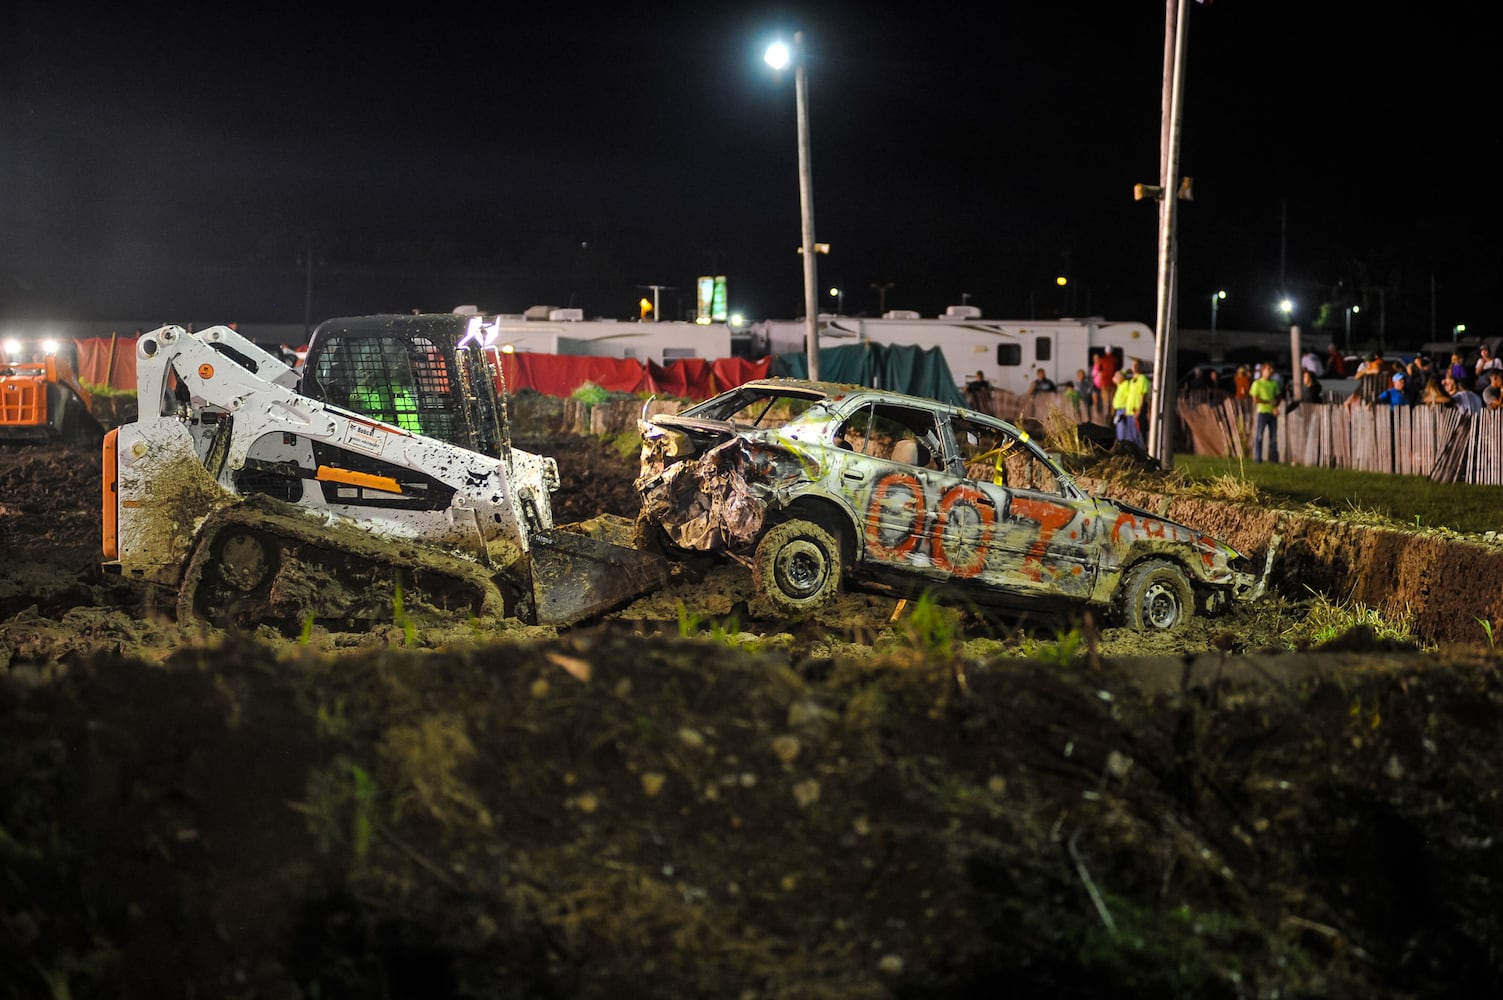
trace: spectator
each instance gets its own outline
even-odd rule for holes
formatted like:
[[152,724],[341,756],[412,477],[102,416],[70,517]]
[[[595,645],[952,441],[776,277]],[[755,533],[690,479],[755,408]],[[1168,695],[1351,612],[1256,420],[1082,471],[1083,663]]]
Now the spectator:
[[1391,406],[1406,406],[1411,404],[1407,392],[1407,376],[1403,373],[1395,373],[1391,379],[1391,386],[1380,394],[1377,400],[1379,404]]
[[1035,376],[1029,387],[1027,394],[1031,396],[1046,393],[1054,393],[1057,389],[1055,383],[1048,377],[1044,368],[1040,367],[1036,372]]
[[1256,412],[1253,457],[1255,463],[1262,462],[1264,436],[1268,440],[1267,454],[1269,463],[1278,463],[1277,418],[1281,390],[1273,377],[1275,373],[1274,365],[1266,363],[1261,366],[1261,376],[1250,385],[1248,394],[1256,403]]
[[966,384],[966,393],[972,409],[984,412],[989,412],[992,386],[984,375],[983,371],[977,370],[974,379],[968,380]]
[[1325,367],[1319,355],[1312,349],[1305,352],[1302,356],[1300,366],[1302,370],[1309,371],[1318,378],[1325,374]]
[[1346,368],[1345,359],[1336,344],[1332,343],[1329,348],[1326,360],[1326,373],[1330,376],[1336,378],[1344,378],[1346,374]]
[[1301,377],[1301,386],[1299,396],[1299,402],[1317,404],[1323,402],[1323,387],[1315,374],[1308,369],[1303,369]]
[[1077,369],[1074,385],[1079,394],[1082,406],[1089,407],[1097,396],[1098,391],[1085,369]]
[[1447,406],[1452,404],[1451,393],[1446,389],[1442,380],[1431,379],[1425,385],[1419,396],[1420,405],[1435,406]]
[[1128,387],[1127,411],[1132,421],[1136,424],[1139,443],[1141,444],[1146,427],[1142,414],[1143,407],[1151,389],[1150,380],[1141,370],[1141,360],[1134,357],[1131,361],[1125,383]]
[[1075,381],[1067,381],[1063,383],[1062,396],[1066,403],[1070,405],[1077,414],[1080,412],[1083,401],[1083,395],[1078,388],[1077,390]]
[[1127,406],[1130,393],[1130,388],[1126,375],[1120,371],[1115,371],[1112,377],[1114,388],[1112,403],[1114,414],[1113,418],[1118,442],[1128,442],[1142,448],[1142,438],[1136,418],[1128,412]]
[[1490,384],[1481,392],[1481,399],[1484,406],[1490,409],[1498,409],[1503,408],[1503,370],[1494,369],[1489,371]]
[[1418,378],[1422,378],[1424,382],[1416,387],[1421,390],[1431,381],[1438,381],[1437,373],[1429,355],[1422,352],[1415,355],[1408,367],[1408,374],[1412,384]]
[[1235,391],[1235,398],[1239,399],[1248,398],[1251,385],[1253,380],[1250,372],[1246,365],[1239,365],[1234,374],[1233,379]]
[[1469,373],[1467,368],[1460,353],[1452,353],[1448,372],[1449,376],[1459,384],[1467,382]]
[[1094,387],[1104,395],[1109,391],[1115,391],[1116,382],[1113,376],[1118,369],[1116,355],[1109,350],[1098,353],[1092,360],[1091,374]]
[[1460,412],[1468,414],[1479,412],[1483,407],[1483,402],[1477,394],[1468,388],[1465,379],[1466,373],[1463,367],[1463,373],[1461,379],[1448,375],[1443,381],[1443,386],[1450,398],[1450,404]]
[[1359,365],[1354,375],[1359,384],[1356,391],[1349,396],[1347,402],[1349,406],[1361,403],[1372,405],[1376,403],[1378,396],[1390,386],[1392,373],[1388,370],[1380,353],[1374,351],[1363,364]]
[[1476,384],[1480,387],[1488,386],[1490,379],[1488,372],[1495,370],[1503,370],[1503,360],[1493,356],[1487,346],[1482,346],[1479,350],[1479,356],[1474,369],[1474,374],[1476,378]]

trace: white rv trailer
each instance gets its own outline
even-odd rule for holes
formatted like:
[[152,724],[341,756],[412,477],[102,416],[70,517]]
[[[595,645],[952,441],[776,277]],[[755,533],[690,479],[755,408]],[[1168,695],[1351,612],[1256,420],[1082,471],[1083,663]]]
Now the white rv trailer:
[[[959,388],[981,371],[995,388],[1024,393],[1039,367],[1056,383],[1074,379],[1081,368],[1089,372],[1095,355],[1109,351],[1117,357],[1119,369],[1138,358],[1144,371],[1151,371],[1154,353],[1154,331],[1143,323],[1107,321],[1099,317],[1034,320],[983,319],[977,306],[951,306],[942,317],[926,319],[911,311],[889,311],[881,319],[820,315],[818,341],[821,349],[866,342],[940,349]],[[753,327],[753,347],[769,353],[802,352],[805,348],[805,324],[801,321],[768,321]]]
[[[680,358],[720,359],[732,356],[731,333],[727,324],[701,324],[679,321],[639,322],[598,319],[585,320],[579,309],[534,310],[524,314],[503,314],[483,316],[486,344],[502,351],[623,358],[660,364]],[[454,311],[469,313],[468,306]]]

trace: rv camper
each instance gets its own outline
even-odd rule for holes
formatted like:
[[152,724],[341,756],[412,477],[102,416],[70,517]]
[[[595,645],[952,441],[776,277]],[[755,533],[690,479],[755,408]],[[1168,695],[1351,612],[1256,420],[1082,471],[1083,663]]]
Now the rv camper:
[[[940,349],[959,388],[979,370],[995,388],[1023,393],[1041,367],[1056,384],[1073,379],[1080,368],[1090,372],[1095,356],[1108,351],[1116,356],[1119,368],[1127,366],[1134,357],[1141,360],[1144,370],[1151,370],[1154,353],[1154,330],[1142,323],[1109,321],[1096,317],[1049,320],[983,320],[977,306],[951,306],[942,317],[926,319],[911,311],[889,311],[879,319],[821,315],[818,339],[821,350],[865,342]],[[804,351],[805,325],[800,321],[766,321],[753,329],[753,348],[771,354]]]
[[485,317],[488,343],[502,351],[622,358],[660,364],[682,358],[718,359],[732,356],[730,328],[724,323],[707,324],[679,321],[639,322],[604,319],[583,319],[582,310],[536,307],[523,314],[504,314]]

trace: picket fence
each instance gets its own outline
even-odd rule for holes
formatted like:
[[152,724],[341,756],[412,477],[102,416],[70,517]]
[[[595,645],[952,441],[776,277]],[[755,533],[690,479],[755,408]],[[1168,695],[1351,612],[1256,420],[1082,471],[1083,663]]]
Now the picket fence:
[[[1503,410],[1487,410],[1470,415],[1442,406],[1393,407],[1367,404],[1303,403],[1280,413],[1276,430],[1281,463],[1424,476],[1436,481],[1503,486]],[[1207,394],[1192,394],[1177,400],[1179,450],[1197,454],[1251,459],[1256,414],[1252,401],[1221,397],[1207,400]],[[1110,410],[1101,399],[1088,406],[1070,406],[1059,395],[1029,397],[994,391],[989,411],[1015,422],[1034,421],[1047,426],[1050,411],[1059,411],[1081,423],[1111,424]]]

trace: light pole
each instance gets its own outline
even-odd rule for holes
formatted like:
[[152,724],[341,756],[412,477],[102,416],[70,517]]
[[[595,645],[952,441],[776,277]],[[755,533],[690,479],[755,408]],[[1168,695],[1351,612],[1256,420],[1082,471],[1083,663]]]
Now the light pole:
[[869,286],[878,292],[879,298],[879,316],[884,316],[886,312],[885,303],[886,292],[895,286],[893,282],[887,282],[883,283],[873,283]]
[[1352,305],[1345,308],[1345,327],[1344,348],[1349,351],[1351,348],[1351,318],[1354,313],[1360,312],[1360,306]]
[[833,286],[829,289],[829,293],[836,301],[836,311],[837,315],[844,315],[844,291],[841,287]]
[[1216,361],[1216,337],[1219,302],[1225,299],[1227,293],[1223,290],[1218,290],[1211,295],[1210,356],[1212,361]]
[[801,251],[803,259],[806,323],[806,352],[809,378],[815,380],[819,378],[817,327],[817,290],[809,132],[806,64],[802,32],[795,32],[792,47],[780,42],[774,43],[766,52],[765,61],[776,70],[780,70],[792,62],[794,66],[797,113],[799,169],[802,233]]

